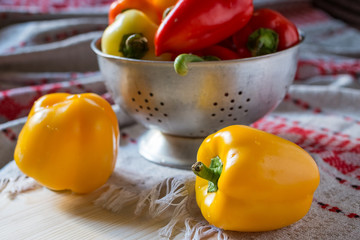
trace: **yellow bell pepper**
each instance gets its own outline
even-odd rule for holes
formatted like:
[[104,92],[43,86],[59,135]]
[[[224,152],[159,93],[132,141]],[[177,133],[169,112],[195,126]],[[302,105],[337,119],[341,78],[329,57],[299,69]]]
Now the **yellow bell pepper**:
[[23,173],[33,178],[41,184],[53,190],[70,190],[76,193],[88,193],[98,188],[104,184],[112,173],[116,162],[119,140],[119,130],[117,118],[111,106],[106,100],[95,94],[89,93],[72,95],[65,93],[53,93],[41,97],[34,104],[20,133],[14,153],[14,158],[17,165]]
[[131,9],[123,12],[124,13],[119,14],[116,20],[106,28],[102,36],[101,43],[102,52],[112,55],[117,56],[137,59],[152,60],[171,60],[171,54],[163,54],[159,56],[155,55],[154,37],[158,27],[150,18],[141,11],[135,9]]
[[299,220],[306,215],[310,208],[314,193],[318,186],[320,179],[318,167],[313,159],[307,152],[297,145],[280,137],[247,126],[235,125],[225,128],[207,137],[201,145],[198,151],[197,160],[192,169],[197,176],[195,186],[197,203],[205,219],[212,225],[226,230],[252,232],[274,230],[291,224]]

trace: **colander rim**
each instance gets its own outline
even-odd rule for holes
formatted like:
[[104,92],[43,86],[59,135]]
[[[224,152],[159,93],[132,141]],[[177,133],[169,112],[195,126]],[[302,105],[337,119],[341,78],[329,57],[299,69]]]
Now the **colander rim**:
[[[286,52],[291,51],[295,48],[297,48],[303,43],[305,39],[305,35],[304,32],[299,29],[298,29],[300,41],[296,45],[292,46],[291,47],[284,50],[269,54],[255,57],[251,57],[238,59],[228,60],[215,61],[193,62],[190,64],[195,65],[199,65],[212,64],[210,65],[227,63],[246,62],[253,61],[259,59],[263,59],[270,58],[277,55],[282,54]],[[94,52],[99,56],[109,59],[119,60],[121,61],[137,63],[152,64],[156,63],[157,64],[173,65],[174,61],[168,61],[150,60],[134,59],[107,54],[102,52],[100,49],[101,36],[99,36],[92,40],[90,45],[93,52]]]

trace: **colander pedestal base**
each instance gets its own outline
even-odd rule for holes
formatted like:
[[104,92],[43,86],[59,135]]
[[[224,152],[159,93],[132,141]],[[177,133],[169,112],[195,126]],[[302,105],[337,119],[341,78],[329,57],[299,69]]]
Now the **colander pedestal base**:
[[171,135],[164,134],[157,130],[149,130],[145,133],[144,133],[140,139],[139,146],[139,153],[146,159],[157,164],[170,167],[191,170],[191,165],[195,163],[198,149],[204,139],[205,138],[197,138],[179,137]]

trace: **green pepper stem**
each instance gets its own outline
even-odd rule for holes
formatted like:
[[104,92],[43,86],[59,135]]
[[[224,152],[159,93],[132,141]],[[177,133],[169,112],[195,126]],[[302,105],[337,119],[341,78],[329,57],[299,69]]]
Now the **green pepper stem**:
[[190,62],[200,62],[204,61],[204,59],[196,55],[190,54],[181,54],[177,56],[174,61],[174,68],[177,74],[184,76],[188,73],[188,68],[187,64]]
[[132,34],[128,34],[124,35],[121,42],[119,51],[124,55],[124,57],[132,58],[136,59],[140,59],[145,56],[145,55],[149,49],[148,44],[148,40],[140,33],[136,33]]
[[218,188],[217,184],[221,174],[222,170],[222,163],[219,157],[214,157],[211,161],[210,167],[208,167],[204,164],[201,162],[196,162],[196,163],[192,165],[192,169],[193,173],[199,177],[209,181],[208,190],[208,192],[215,192],[219,189]]
[[247,46],[253,57],[254,56],[259,56],[268,54],[273,53],[277,51],[278,44],[279,42],[279,38],[278,34],[274,31],[270,29],[264,28],[259,28],[250,35],[248,39]]
[[174,6],[169,6],[171,7],[166,8],[163,13],[162,18],[163,19],[165,19],[168,14],[170,13]]
[[209,168],[204,164],[201,162],[196,162],[196,163],[192,165],[192,170],[194,173],[196,175],[204,179],[212,182],[215,183],[217,182],[220,175],[217,174],[215,170]]
[[177,56],[174,61],[174,68],[177,74],[184,76],[188,73],[188,68],[187,64],[190,62],[194,62],[213,61],[217,61],[221,59],[215,56],[205,56],[201,57],[193,54],[181,54]]

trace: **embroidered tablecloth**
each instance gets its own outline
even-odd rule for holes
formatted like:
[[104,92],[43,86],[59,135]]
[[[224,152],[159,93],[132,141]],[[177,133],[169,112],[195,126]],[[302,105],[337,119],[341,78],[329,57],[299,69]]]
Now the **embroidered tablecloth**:
[[[308,1],[270,1],[253,1],[257,7],[268,6],[278,10],[295,23],[305,34],[306,38],[300,49],[298,68],[294,83],[279,108],[251,125],[256,128],[278,135],[296,143],[312,154],[320,169],[321,179],[320,185],[315,194],[311,209],[304,218],[290,226],[275,231],[260,233],[242,233],[223,231],[208,224],[202,217],[194,200],[194,176],[190,171],[174,169],[155,165],[142,158],[137,151],[139,137],[147,130],[132,120],[117,106],[113,105],[119,120],[121,135],[119,155],[115,171],[103,189],[103,194],[93,203],[117,213],[130,202],[136,206],[134,216],[148,215],[168,219],[168,224],[159,230],[159,237],[170,238],[178,231],[184,231],[185,239],[200,239],[206,236],[214,236],[220,239],[359,239],[360,233],[360,47],[360,33],[351,22],[344,22],[315,7]],[[110,1],[0,1],[0,106],[0,194],[15,197],[19,194],[40,187],[34,180],[22,174],[17,168],[13,160],[13,153],[19,132],[34,101],[42,95],[53,92],[67,92],[71,93],[94,92],[101,95],[113,104],[111,97],[107,92],[97,65],[96,56],[90,49],[90,42],[101,34],[107,23],[106,14]]]

